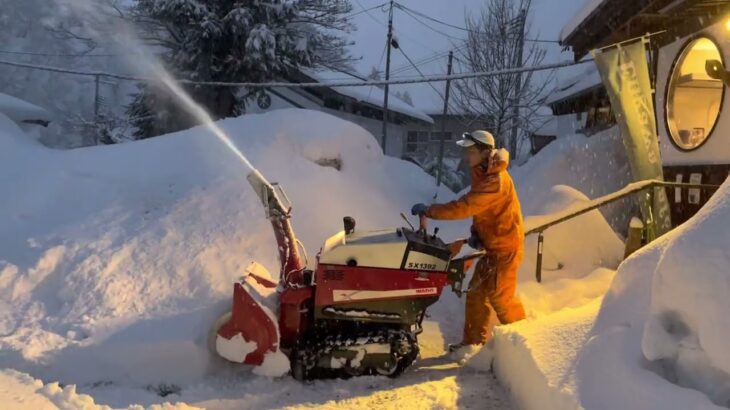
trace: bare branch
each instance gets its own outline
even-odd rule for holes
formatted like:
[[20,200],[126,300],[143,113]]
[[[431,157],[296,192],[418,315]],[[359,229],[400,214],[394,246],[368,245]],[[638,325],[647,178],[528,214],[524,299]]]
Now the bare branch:
[[[534,73],[510,74],[454,82],[456,104],[463,112],[472,112],[490,126],[497,139],[505,145],[512,147],[518,146],[528,132],[546,95],[552,74],[548,78],[537,81],[533,78]],[[526,15],[531,7],[531,0],[489,0],[477,16],[466,16],[466,26],[470,30],[464,45],[462,55],[457,61],[463,71],[477,71],[496,70],[528,65],[540,65],[544,59],[546,51],[535,43],[525,46],[520,40],[520,35],[529,36],[530,26],[522,23],[522,9]],[[510,141],[512,137],[510,131],[517,127],[516,141]],[[521,61],[519,54],[522,46]]]

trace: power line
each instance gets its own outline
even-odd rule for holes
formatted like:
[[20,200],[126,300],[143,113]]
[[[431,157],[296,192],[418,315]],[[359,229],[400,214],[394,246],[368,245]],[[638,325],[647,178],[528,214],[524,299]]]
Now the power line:
[[[425,76],[421,71],[413,62],[403,50],[402,47],[399,47],[399,50],[404,57],[409,61],[415,70],[419,73],[421,77],[425,78]],[[428,83],[431,88],[439,95],[439,96],[443,101],[444,97],[439,90],[438,91],[432,83]]]
[[[380,59],[378,64],[378,68],[380,68],[382,65],[385,54],[386,53],[387,45],[384,45],[383,51],[382,51]],[[370,87],[368,91],[368,99],[370,99],[371,94],[373,90],[376,87]],[[380,71],[377,72],[380,73]]]
[[[415,65],[420,67],[426,64],[428,64],[441,59],[448,56],[450,50],[454,50],[458,50],[467,46],[466,44],[462,44],[457,46],[448,48],[449,50],[437,53],[437,54],[425,57],[419,60],[416,60]],[[395,73],[397,74],[409,71],[413,68],[411,64],[404,64],[391,71],[391,74]]]
[[[397,38],[403,35],[403,37],[408,39],[413,42],[423,47],[436,53],[437,51],[425,44],[407,34],[398,32],[396,27],[395,33]],[[374,16],[373,16],[369,11],[365,13],[374,21],[382,27],[387,28],[387,24],[381,21]],[[359,0],[355,0],[358,5],[363,9],[366,9]]]
[[[396,2],[396,7],[404,11],[411,12],[421,17],[442,25],[459,30],[475,34],[487,34],[489,33],[482,32],[459,26],[454,25],[435,18],[401,4]],[[524,41],[529,42],[543,43],[560,44],[560,42],[556,40],[534,39],[529,39],[525,38]],[[438,32],[446,36],[453,37],[447,34]]]
[[53,53],[31,52],[16,51],[4,50],[0,50],[0,54],[19,55],[37,56],[52,57],[114,57],[119,55],[113,54],[71,54]]
[[410,9],[405,8],[400,5],[396,3],[398,8],[402,11],[421,24],[433,31],[439,34],[448,38],[453,39],[460,41],[465,40],[462,38],[456,37],[439,30],[422,21],[417,17],[411,13]]
[[356,16],[364,13],[368,13],[369,15],[369,11],[371,11],[375,9],[380,8],[389,3],[386,2],[366,9],[361,5],[358,0],[358,3],[362,9],[362,10],[359,11],[343,17],[343,19],[348,20]]
[[407,72],[412,70],[414,65],[419,67],[441,59],[448,54],[439,53],[441,54],[424,59],[416,61],[415,63],[411,62],[402,65],[391,71],[391,74],[399,74]]
[[[366,13],[371,19],[380,25],[386,27],[384,23],[379,20],[374,16],[370,13],[370,10],[374,9],[374,8],[370,8],[366,9],[359,0],[355,0],[362,10],[362,12]],[[376,8],[382,7],[385,3],[383,4],[382,4],[377,7]]]
[[[204,86],[227,87],[272,88],[312,88],[371,86],[407,84],[438,82],[449,80],[463,80],[473,78],[541,71],[580,65],[594,61],[590,59],[577,62],[567,61],[549,64],[502,69],[498,70],[462,73],[449,75],[433,75],[411,78],[402,78],[385,81],[381,80],[320,82],[299,83],[279,82],[267,82],[261,83],[249,82],[194,81],[182,79],[176,80],[178,83]],[[158,81],[153,78],[97,71],[82,71],[50,66],[29,64],[0,60],[0,65],[5,65],[82,76],[95,76],[142,82]]]

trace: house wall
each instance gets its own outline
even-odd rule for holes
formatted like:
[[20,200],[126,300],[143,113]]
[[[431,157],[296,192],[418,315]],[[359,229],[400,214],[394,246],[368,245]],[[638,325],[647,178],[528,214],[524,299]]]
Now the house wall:
[[[730,100],[730,92],[726,89],[717,123],[712,133],[703,145],[693,151],[683,151],[674,144],[669,133],[667,123],[667,87],[672,74],[674,64],[692,37],[690,36],[678,40],[660,49],[658,57],[655,103],[660,147],[664,166],[709,165],[721,165],[730,164]],[[723,21],[707,28],[695,35],[704,35],[712,39],[718,47],[727,67],[730,63],[730,34]],[[697,90],[694,96],[687,94],[686,98],[703,99],[702,90]]]
[[586,122],[587,114],[585,111],[580,113],[568,114],[556,116],[557,118],[557,137],[560,138],[575,134],[584,129]]
[[[403,151],[404,154],[425,153],[430,156],[438,156],[442,123],[442,116],[438,115],[431,115],[434,119],[434,124],[414,123],[409,124],[404,140]],[[445,130],[447,137],[444,146],[444,152],[446,157],[455,157],[460,155],[459,151],[454,143],[467,129],[461,118],[454,116],[447,116]]]
[[[325,112],[335,116],[357,124],[364,128],[372,134],[378,143],[381,143],[382,129],[382,121],[375,119],[361,116],[343,111],[323,107],[318,99],[312,96],[306,97],[294,91],[282,89],[278,91],[290,101],[287,101],[275,95],[271,94],[271,106],[265,110],[258,107],[255,101],[251,101],[250,105],[246,108],[248,113],[259,113],[279,109],[302,108],[315,110]],[[388,129],[387,148],[386,153],[390,156],[401,158],[404,152],[407,131],[411,126],[416,127],[422,125],[413,125],[409,123],[401,125],[400,124],[388,123]],[[291,102],[296,103],[299,107],[292,106]],[[413,124],[421,124],[414,121]]]
[[[668,129],[667,114],[668,87],[675,64],[688,43],[697,36],[705,36],[713,40],[719,50],[727,69],[730,62],[730,33],[723,22],[711,26],[693,35],[678,40],[660,49],[657,63],[655,105],[660,148],[663,162],[665,181],[699,183],[719,185],[724,182],[730,170],[730,95],[726,86],[722,101],[711,103],[712,106],[721,106],[717,121],[712,132],[704,143],[696,149],[689,151],[683,150],[674,144]],[[716,191],[710,190],[667,188],[667,194],[671,207],[672,221],[675,226],[682,223],[694,215],[709,199]],[[688,89],[678,99],[688,101],[688,113],[698,118],[697,125],[708,129],[708,112],[698,112],[700,105],[692,106],[691,101],[707,101],[709,93],[701,89]]]

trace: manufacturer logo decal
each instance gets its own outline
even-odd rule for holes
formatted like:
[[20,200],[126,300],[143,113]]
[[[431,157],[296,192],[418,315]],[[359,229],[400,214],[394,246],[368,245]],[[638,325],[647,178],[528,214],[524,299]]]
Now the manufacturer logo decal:
[[415,296],[434,295],[438,294],[438,289],[435,287],[430,287],[426,288],[406,289],[399,290],[377,291],[355,290],[333,290],[333,302],[352,301],[357,301],[394,298],[408,296]]

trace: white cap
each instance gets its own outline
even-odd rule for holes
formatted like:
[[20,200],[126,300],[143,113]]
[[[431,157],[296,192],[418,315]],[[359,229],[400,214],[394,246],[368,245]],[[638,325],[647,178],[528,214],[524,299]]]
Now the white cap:
[[478,131],[466,132],[464,133],[461,140],[456,141],[456,144],[462,147],[469,147],[474,145],[478,143],[481,144],[486,145],[492,148],[495,148],[495,141],[493,136],[490,132],[482,130],[476,130]]

